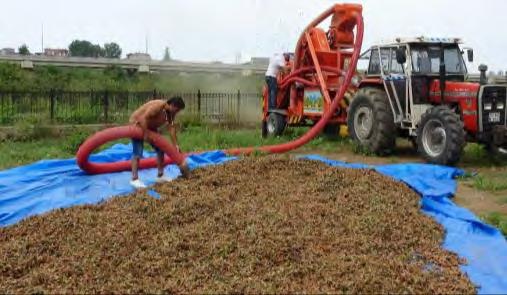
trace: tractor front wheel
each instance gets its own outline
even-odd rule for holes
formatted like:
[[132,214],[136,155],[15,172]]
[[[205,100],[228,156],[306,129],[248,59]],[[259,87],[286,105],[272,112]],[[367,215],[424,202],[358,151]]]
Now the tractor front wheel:
[[419,153],[430,163],[442,165],[454,165],[459,161],[465,145],[465,135],[464,126],[459,116],[446,106],[437,106],[429,109],[423,116],[417,130],[417,142]]
[[267,136],[274,137],[282,135],[286,127],[286,121],[285,116],[282,115],[277,113],[270,113],[267,119],[266,126],[266,130]]

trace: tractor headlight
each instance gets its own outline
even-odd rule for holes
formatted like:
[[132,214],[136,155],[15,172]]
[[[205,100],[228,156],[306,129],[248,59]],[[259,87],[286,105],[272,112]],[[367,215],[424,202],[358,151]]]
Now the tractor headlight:
[[484,110],[489,111],[493,110],[492,109],[492,103],[485,103],[484,106]]
[[503,102],[498,102],[496,105],[496,109],[501,110],[503,110],[505,106]]

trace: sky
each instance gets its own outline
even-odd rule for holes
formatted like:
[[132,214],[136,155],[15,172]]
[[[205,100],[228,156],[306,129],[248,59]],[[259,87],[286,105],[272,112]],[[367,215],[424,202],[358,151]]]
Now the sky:
[[[118,42],[122,48],[124,54],[132,52],[144,52],[148,42],[148,52],[155,58],[162,58],[165,46],[169,47],[173,58],[188,61],[215,61],[234,62],[240,52],[242,61],[247,61],[253,56],[269,56],[276,52],[294,50],[295,44],[303,28],[320,13],[337,2],[326,0],[89,0],[85,1],[65,0],[35,0],[13,1],[3,0],[0,6],[0,47],[18,47],[25,42],[32,52],[40,52],[42,44],[41,35],[44,31],[44,48],[66,48],[73,39],[85,39],[95,43]],[[477,72],[477,65],[485,63],[493,70],[507,70],[507,37],[503,33],[506,25],[505,14],[507,10],[507,0],[485,0],[481,1],[459,0],[351,0],[343,2],[361,3],[364,9],[365,31],[364,50],[374,43],[399,37],[421,36],[440,37],[462,37],[465,41],[465,46],[473,47],[476,63],[468,66],[470,71]]]

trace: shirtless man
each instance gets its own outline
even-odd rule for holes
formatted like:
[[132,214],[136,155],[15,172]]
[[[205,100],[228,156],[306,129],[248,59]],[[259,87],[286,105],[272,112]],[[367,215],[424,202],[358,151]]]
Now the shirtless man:
[[[131,185],[138,189],[147,187],[138,177],[138,172],[139,162],[143,155],[143,147],[144,143],[147,139],[147,130],[158,132],[162,126],[167,125],[172,142],[179,151],[176,134],[176,129],[174,125],[174,120],[177,113],[185,108],[185,103],[181,97],[174,97],[168,100],[151,100],[137,109],[131,116],[129,122],[141,128],[144,133],[144,140],[132,139],[133,146],[132,169],[132,178]],[[154,149],[157,155],[157,162],[158,174],[156,179],[157,183],[170,181],[171,179],[164,177],[164,152],[154,145],[150,143]],[[189,171],[187,166],[184,164],[179,168],[184,176],[188,176]]]

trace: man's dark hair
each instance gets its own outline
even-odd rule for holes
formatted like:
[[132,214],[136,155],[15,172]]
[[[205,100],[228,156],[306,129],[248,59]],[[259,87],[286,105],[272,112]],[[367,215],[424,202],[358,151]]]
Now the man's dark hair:
[[167,104],[170,105],[172,105],[176,107],[181,110],[185,109],[185,104],[181,96],[176,96],[167,100]]

